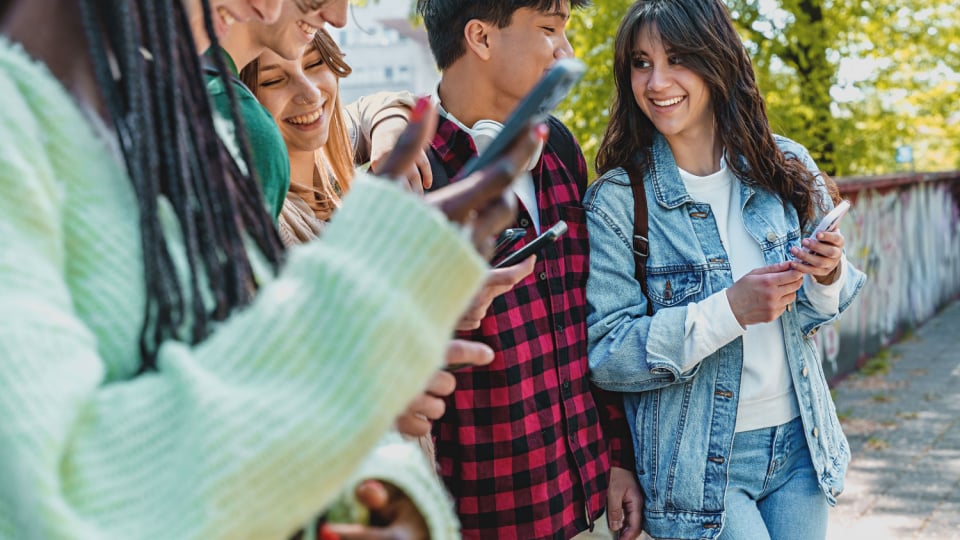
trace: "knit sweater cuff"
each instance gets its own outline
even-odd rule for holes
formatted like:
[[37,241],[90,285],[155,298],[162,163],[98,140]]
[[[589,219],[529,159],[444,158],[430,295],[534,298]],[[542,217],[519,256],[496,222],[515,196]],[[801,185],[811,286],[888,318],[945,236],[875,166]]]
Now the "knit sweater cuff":
[[430,538],[436,540],[459,539],[459,523],[454,512],[452,502],[422,450],[415,442],[405,441],[397,432],[390,432],[383,439],[380,444],[363,463],[355,476],[355,485],[367,479],[381,480],[394,485],[410,498],[427,524]]

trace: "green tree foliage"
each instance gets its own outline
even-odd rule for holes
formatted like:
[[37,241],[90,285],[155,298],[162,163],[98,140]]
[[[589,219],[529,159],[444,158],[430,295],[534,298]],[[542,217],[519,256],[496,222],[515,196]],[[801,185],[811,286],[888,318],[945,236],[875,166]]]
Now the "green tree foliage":
[[[893,3],[858,0],[725,0],[752,56],[774,130],[807,145],[823,169],[841,175],[885,173],[905,168],[894,161],[895,149],[901,145],[913,146],[916,170],[944,170],[960,168],[960,46],[960,9],[943,0],[903,0]],[[589,74],[563,106],[560,115],[580,140],[591,164],[604,129],[613,88],[611,69],[613,40],[622,15],[632,2],[624,0],[594,0],[593,6],[573,16],[568,34],[578,56],[588,64]]]
[[728,0],[727,3],[751,53],[759,83],[767,99],[771,123],[775,131],[795,139],[806,146],[822,169],[835,174],[837,170],[835,154],[838,127],[832,119],[830,90],[835,81],[836,66],[828,58],[828,46],[834,42],[830,25],[825,19],[823,0],[780,0],[780,10],[768,15],[761,10],[761,4],[770,4],[756,0]]
[[587,72],[572,94],[560,107],[558,115],[577,137],[587,159],[588,167],[592,170],[599,143],[608,122],[609,109],[614,91],[612,67],[613,59],[613,44],[618,26],[627,9],[633,2],[629,0],[595,0],[592,6],[577,12],[572,16],[567,34],[576,56],[587,64]]

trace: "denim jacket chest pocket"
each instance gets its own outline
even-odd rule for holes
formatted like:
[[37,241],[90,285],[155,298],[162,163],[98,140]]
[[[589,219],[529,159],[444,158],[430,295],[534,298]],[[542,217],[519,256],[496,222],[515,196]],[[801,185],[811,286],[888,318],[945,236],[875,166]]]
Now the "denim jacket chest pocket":
[[704,288],[704,279],[703,272],[698,270],[691,266],[682,267],[673,266],[654,268],[648,267],[647,271],[648,295],[649,299],[654,302],[655,308],[664,308],[684,305],[699,299]]

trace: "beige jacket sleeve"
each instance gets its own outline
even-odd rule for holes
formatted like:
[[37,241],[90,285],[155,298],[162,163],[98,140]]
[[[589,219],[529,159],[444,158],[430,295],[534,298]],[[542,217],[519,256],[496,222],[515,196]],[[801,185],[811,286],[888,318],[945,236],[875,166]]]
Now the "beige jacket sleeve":
[[415,95],[409,92],[380,92],[371,95],[362,97],[356,101],[344,107],[345,120],[354,151],[356,164],[364,164],[370,160],[372,135],[378,124],[385,120],[398,117],[408,119],[415,102]]

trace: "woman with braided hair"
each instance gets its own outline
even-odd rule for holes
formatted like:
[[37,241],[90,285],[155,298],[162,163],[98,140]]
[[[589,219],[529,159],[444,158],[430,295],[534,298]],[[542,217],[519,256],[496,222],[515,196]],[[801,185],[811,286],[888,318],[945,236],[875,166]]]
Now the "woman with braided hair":
[[[440,364],[454,323],[485,275],[486,266],[466,238],[486,250],[490,236],[512,218],[502,191],[536,144],[533,130],[498,169],[477,175],[463,190],[441,193],[427,205],[393,185],[359,177],[325,240],[285,253],[255,184],[235,163],[216,135],[200,69],[197,42],[187,29],[201,5],[210,37],[235,20],[277,17],[274,0],[128,0],[12,0],[1,6],[3,37],[0,42],[0,193],[0,455],[0,538],[279,538],[294,531],[343,488],[368,452]],[[433,126],[416,121],[384,171],[404,170]],[[436,280],[436,267],[454,279]],[[455,225],[467,222],[469,235]]]

